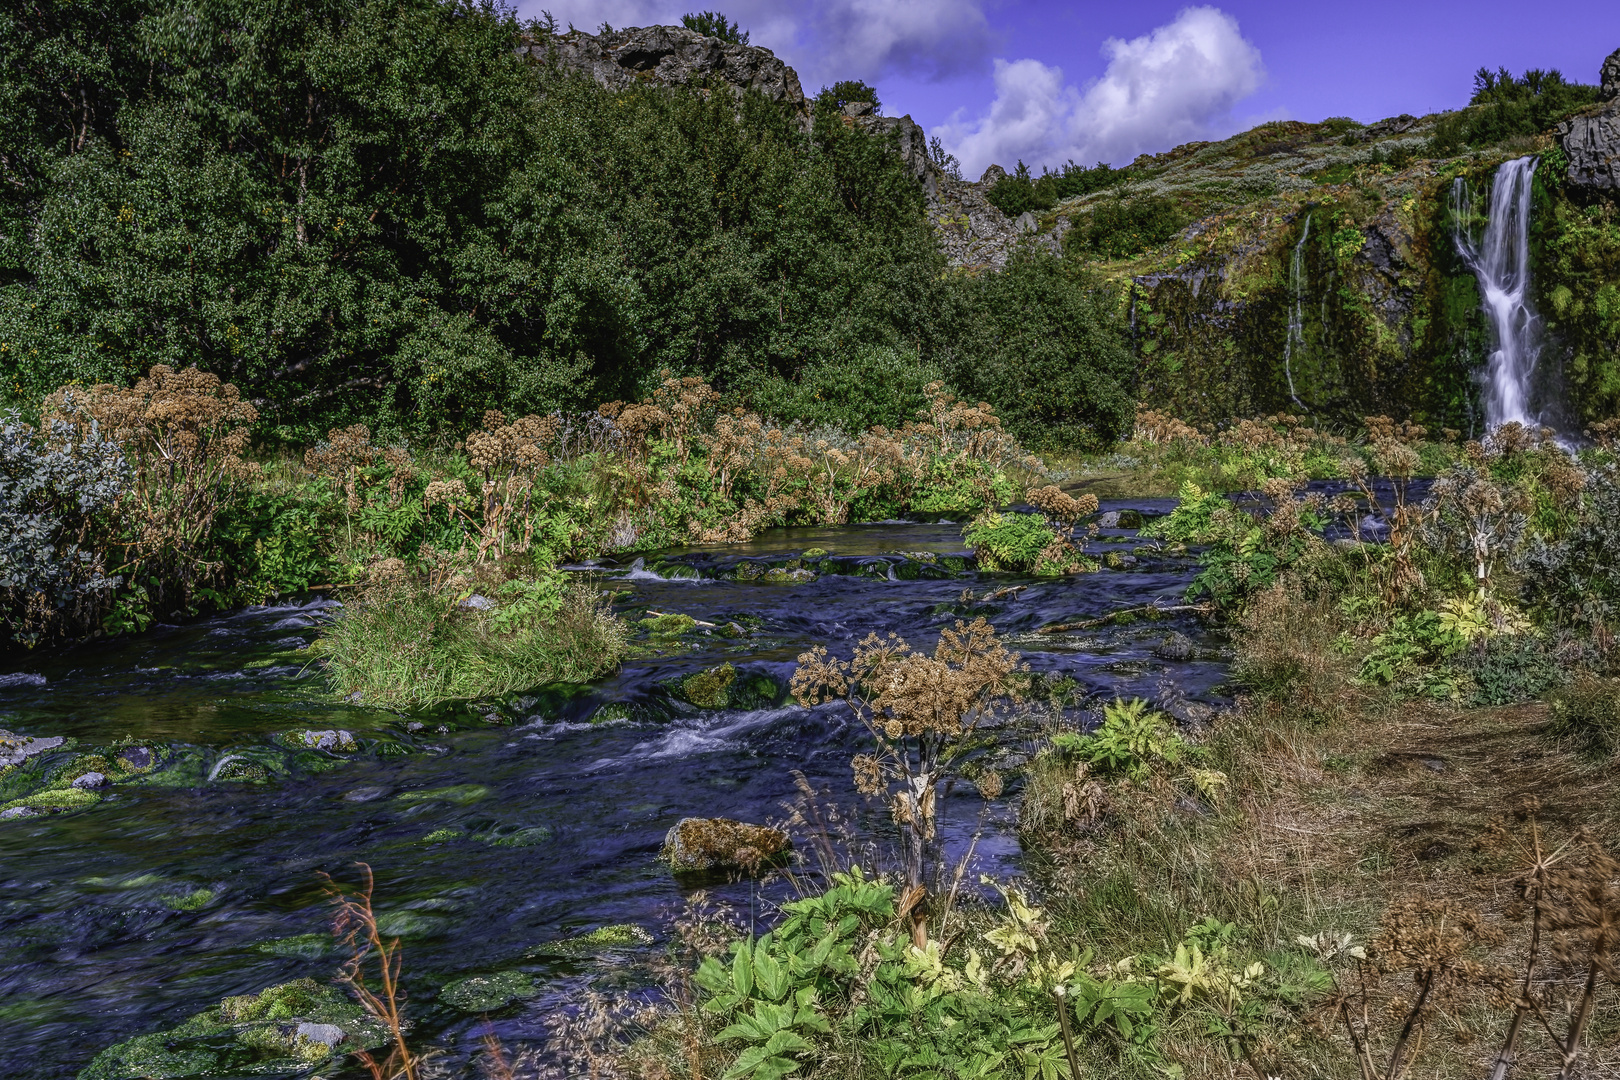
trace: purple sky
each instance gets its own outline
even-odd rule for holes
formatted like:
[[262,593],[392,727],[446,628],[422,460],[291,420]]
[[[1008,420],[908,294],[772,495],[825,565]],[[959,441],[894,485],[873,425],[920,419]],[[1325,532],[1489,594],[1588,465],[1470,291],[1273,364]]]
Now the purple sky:
[[[1594,82],[1603,57],[1620,46],[1620,0],[1425,2],[1421,0],[1365,0],[1355,5],[1245,0],[1198,6],[1161,0],[1066,3],[999,0],[818,0],[810,4],[774,0],[703,0],[701,6],[721,9],[799,70],[807,94],[840,77],[862,78],[878,87],[888,114],[908,113],[961,157],[970,177],[993,161],[1010,167],[1019,156],[1034,166],[1103,159],[1118,163],[1195,138],[1219,137],[1267,119],[1317,120],[1340,114],[1368,121],[1403,112],[1420,114],[1465,103],[1478,66],[1561,68],[1570,78]],[[548,5],[558,18],[592,30],[605,19],[616,26],[670,23],[699,4],[669,0],[556,0]],[[522,0],[521,13],[534,16],[545,3]]]

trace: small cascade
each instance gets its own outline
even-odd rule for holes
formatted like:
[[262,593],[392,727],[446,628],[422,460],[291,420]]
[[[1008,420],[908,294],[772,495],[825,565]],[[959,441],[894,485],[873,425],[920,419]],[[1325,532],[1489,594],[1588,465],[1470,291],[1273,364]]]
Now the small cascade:
[[1524,157],[1505,162],[1495,173],[1490,199],[1489,216],[1482,242],[1475,246],[1466,224],[1472,213],[1471,193],[1460,176],[1453,185],[1453,210],[1458,223],[1455,240],[1460,255],[1478,279],[1484,312],[1491,326],[1493,351],[1481,376],[1487,429],[1494,429],[1512,421],[1536,428],[1543,420],[1531,407],[1532,384],[1540,349],[1540,320],[1531,303],[1529,236],[1532,182],[1538,158]]
[[1306,282],[1304,263],[1304,249],[1308,239],[1312,215],[1307,214],[1302,234],[1293,251],[1289,275],[1289,282],[1292,298],[1285,351],[1285,371],[1290,397],[1302,410],[1309,411],[1297,394],[1292,376],[1291,364],[1296,351],[1303,355],[1305,348],[1302,305]]

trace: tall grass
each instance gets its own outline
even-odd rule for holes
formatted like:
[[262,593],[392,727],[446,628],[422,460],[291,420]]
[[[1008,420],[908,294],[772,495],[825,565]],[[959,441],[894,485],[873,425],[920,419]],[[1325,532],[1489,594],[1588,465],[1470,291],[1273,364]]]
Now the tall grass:
[[317,645],[331,685],[339,694],[384,707],[422,707],[445,701],[497,695],[557,681],[584,682],[608,672],[618,664],[627,649],[627,628],[586,584],[572,581],[563,586],[556,612],[540,618],[501,621],[498,609],[478,610],[462,606],[454,595],[438,591],[422,580],[394,580],[369,585],[323,633]]

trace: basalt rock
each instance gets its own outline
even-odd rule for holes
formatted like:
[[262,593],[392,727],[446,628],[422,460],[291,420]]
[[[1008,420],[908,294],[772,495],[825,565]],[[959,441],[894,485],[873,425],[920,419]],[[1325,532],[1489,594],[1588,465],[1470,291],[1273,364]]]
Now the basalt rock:
[[1568,183],[1574,187],[1605,191],[1620,191],[1620,98],[1593,108],[1560,124],[1557,133],[1569,163],[1567,177]]
[[1616,49],[1605,60],[1601,68],[1600,77],[1601,93],[1605,100],[1613,100],[1620,99],[1620,49]]
[[812,117],[796,72],[766,48],[730,43],[673,25],[613,30],[596,36],[579,30],[526,41],[518,51],[543,63],[554,62],[564,69],[585,73],[606,89],[620,89],[645,84],[687,86],[708,90],[720,83],[739,96],[750,89],[786,106],[808,132]]

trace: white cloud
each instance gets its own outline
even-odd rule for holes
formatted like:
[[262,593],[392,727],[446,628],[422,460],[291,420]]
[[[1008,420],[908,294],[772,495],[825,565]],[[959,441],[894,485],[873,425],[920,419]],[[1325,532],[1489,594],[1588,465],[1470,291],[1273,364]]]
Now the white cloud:
[[1242,37],[1236,20],[1214,7],[1183,9],[1173,21],[1133,40],[1107,39],[1102,50],[1110,59],[1104,75],[1082,91],[1064,83],[1061,69],[1033,60],[995,61],[996,97],[987,114],[971,121],[955,118],[936,132],[972,176],[993,162],[1010,168],[1020,158],[1033,167],[1057,166],[1070,159],[1085,165],[1100,159],[1121,165],[1145,150],[1161,150],[1189,141],[1231,131],[1233,106],[1258,88],[1264,75],[1259,50]]
[[981,69],[988,61],[994,39],[978,0],[823,0],[813,5],[785,0],[736,0],[671,3],[666,0],[526,0],[518,6],[523,17],[538,16],[545,7],[564,25],[570,23],[593,32],[604,20],[614,26],[678,25],[682,12],[718,8],[751,34],[751,43],[769,48],[798,71],[807,94],[840,79],[861,79],[875,84],[886,75],[900,73],[928,78],[943,78]]

